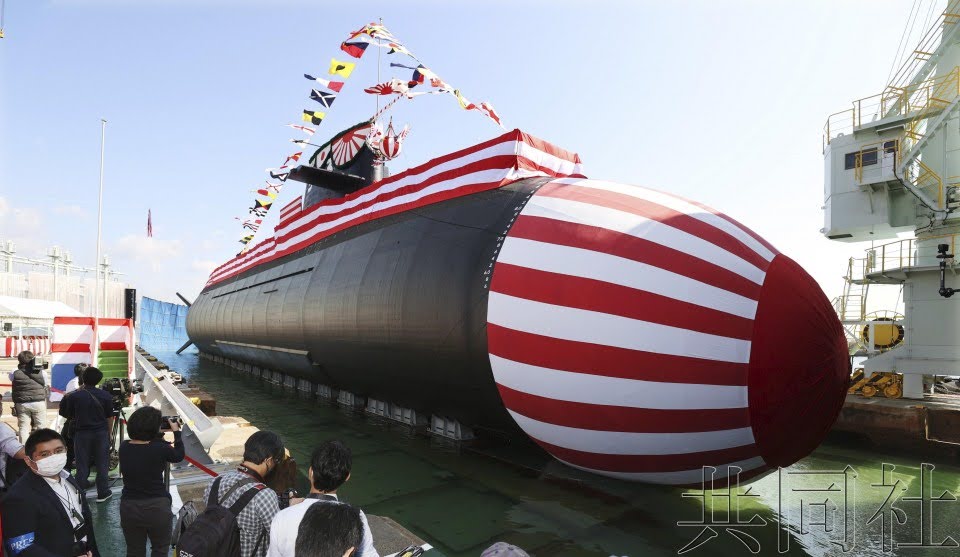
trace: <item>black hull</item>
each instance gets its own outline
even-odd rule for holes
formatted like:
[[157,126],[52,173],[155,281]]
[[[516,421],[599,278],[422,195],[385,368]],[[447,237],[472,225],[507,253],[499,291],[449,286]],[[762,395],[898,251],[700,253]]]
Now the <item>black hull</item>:
[[471,426],[506,431],[517,429],[500,399],[490,366],[486,332],[489,279],[497,251],[518,210],[522,209],[531,194],[549,178],[525,179],[505,187],[458,198],[362,224],[326,238],[301,251],[206,288],[191,307],[187,321],[187,333],[200,350],[421,411],[451,417]]

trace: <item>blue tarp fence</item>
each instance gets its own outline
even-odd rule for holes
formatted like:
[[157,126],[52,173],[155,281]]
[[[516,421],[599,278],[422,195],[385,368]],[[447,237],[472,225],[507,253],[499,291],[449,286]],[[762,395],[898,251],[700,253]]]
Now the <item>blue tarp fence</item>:
[[[186,319],[188,307],[184,305],[165,302],[142,296],[140,304],[139,317],[138,322],[140,345],[149,352],[176,351],[189,339],[186,332]],[[196,351],[196,348],[191,346],[187,351]]]

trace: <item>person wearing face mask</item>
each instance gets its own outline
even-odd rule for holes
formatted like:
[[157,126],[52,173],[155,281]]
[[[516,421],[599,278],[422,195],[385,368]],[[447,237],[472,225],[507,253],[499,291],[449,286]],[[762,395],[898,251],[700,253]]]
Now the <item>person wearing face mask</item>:
[[3,541],[6,554],[12,557],[99,557],[91,521],[90,511],[84,494],[74,478],[63,470],[66,463],[66,447],[60,433],[44,427],[31,434],[25,444],[26,461],[33,473],[23,476],[9,490],[2,509]]
[[276,433],[268,431],[258,431],[249,437],[244,445],[243,461],[236,469],[217,476],[206,489],[203,500],[209,502],[211,489],[216,485],[217,489],[215,500],[222,506],[229,507],[239,500],[244,493],[252,488],[260,490],[243,508],[237,516],[237,523],[240,528],[241,557],[262,557],[266,555],[270,534],[270,526],[274,517],[279,511],[279,499],[276,492],[265,485],[284,456],[284,447],[280,437]]

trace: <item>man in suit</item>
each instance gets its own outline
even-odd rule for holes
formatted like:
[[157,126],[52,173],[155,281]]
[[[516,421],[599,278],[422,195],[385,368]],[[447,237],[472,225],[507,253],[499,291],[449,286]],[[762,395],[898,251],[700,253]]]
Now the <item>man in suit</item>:
[[3,504],[2,517],[4,546],[10,557],[99,557],[91,521],[90,511],[84,494],[75,479],[63,470],[66,460],[66,447],[60,434],[53,430],[43,428],[30,435],[25,445],[26,461],[32,472],[20,478],[9,490]]

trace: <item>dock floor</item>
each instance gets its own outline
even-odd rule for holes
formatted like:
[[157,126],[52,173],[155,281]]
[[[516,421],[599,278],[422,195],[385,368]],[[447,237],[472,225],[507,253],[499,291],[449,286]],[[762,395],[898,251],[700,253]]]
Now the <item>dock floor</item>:
[[[94,489],[87,493],[101,555],[125,555],[125,545],[119,522],[119,503],[122,481],[116,469],[111,474],[111,487],[115,497],[101,505],[95,502],[96,494]],[[209,455],[218,463],[209,467],[213,472],[221,473],[234,467],[242,458],[244,441],[259,429],[241,417],[217,416],[223,426],[223,433],[211,448]],[[395,553],[411,545],[424,545],[426,542],[390,518],[368,514],[368,520],[377,550],[382,556]],[[183,501],[193,501],[201,511],[203,507],[202,495],[211,477],[196,467],[190,465],[171,471],[171,491],[174,514],[178,511]],[[17,419],[13,415],[13,405],[9,393],[9,387],[2,387],[0,391],[3,395],[0,420],[17,430]],[[0,358],[0,383],[6,383],[6,374],[16,368],[16,359]],[[59,403],[48,403],[47,418],[44,425],[49,428],[57,423]],[[443,557],[439,550],[433,549],[425,554],[431,557]],[[300,475],[305,474],[305,469],[300,469]]]

